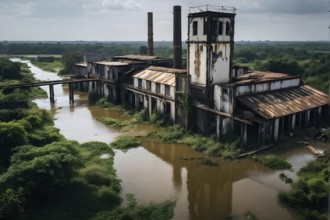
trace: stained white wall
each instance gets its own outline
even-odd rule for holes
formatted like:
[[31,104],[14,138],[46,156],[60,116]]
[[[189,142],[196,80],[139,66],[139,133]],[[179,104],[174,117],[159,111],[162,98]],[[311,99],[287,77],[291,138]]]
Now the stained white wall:
[[228,44],[222,43],[215,43],[217,44],[212,44],[212,51],[210,61],[210,80],[213,84],[222,83],[226,83],[230,82],[230,64],[231,48],[229,42]]

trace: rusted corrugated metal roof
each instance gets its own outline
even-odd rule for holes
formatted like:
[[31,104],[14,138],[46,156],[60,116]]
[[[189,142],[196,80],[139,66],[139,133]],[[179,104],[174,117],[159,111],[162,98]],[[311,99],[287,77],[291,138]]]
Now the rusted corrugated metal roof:
[[279,90],[272,92],[246,96],[236,98],[241,102],[247,106],[253,111],[257,113],[263,117],[267,119],[275,118],[284,116],[304,111],[314,108],[322,106],[328,104],[328,95],[321,92],[309,86],[302,86],[283,90]]
[[177,73],[181,74],[182,73],[186,73],[186,70],[174,69],[170,68],[154,67],[152,66],[148,68],[134,75],[135,76],[132,77],[141,79],[168,85],[176,87],[175,86],[175,74]]
[[298,78],[299,78],[299,76],[295,76],[283,73],[270,72],[254,71],[247,74],[242,75],[236,78],[233,84],[236,85],[247,84],[257,82],[261,82],[277,80],[285,79]]

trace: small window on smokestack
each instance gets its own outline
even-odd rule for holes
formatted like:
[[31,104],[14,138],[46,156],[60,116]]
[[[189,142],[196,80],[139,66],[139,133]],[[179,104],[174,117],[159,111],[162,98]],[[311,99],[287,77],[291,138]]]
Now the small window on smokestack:
[[193,36],[199,35],[198,34],[198,23],[199,22],[195,21],[193,23]]

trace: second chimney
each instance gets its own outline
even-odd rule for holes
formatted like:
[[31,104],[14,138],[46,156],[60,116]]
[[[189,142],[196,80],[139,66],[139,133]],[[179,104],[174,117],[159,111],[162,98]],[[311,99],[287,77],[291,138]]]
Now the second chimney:
[[181,69],[182,67],[182,43],[181,24],[181,6],[174,6],[173,9],[173,52],[174,50],[173,59],[173,68]]
[[153,14],[152,12],[148,12],[148,50],[147,54],[150,56],[153,56]]

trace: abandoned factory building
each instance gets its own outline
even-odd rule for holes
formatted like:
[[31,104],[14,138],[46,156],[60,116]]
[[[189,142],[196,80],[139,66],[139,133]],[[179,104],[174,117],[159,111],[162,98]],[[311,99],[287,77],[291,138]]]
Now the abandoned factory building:
[[[207,6],[191,8],[188,17],[187,61],[187,69],[181,69],[181,51],[177,52],[181,45],[177,45],[177,41],[181,43],[181,6],[174,6],[174,61],[151,55],[133,55],[117,56],[107,60],[93,54],[85,54],[84,62],[75,64],[73,68],[73,78],[96,78],[100,80],[93,82],[79,83],[78,88],[84,91],[97,91],[113,103],[125,103],[138,110],[145,109],[150,115],[156,111],[169,115],[173,122],[194,128],[204,133],[215,133],[219,139],[230,132],[240,135],[246,143],[268,143],[278,141],[280,133],[289,133],[298,128],[304,128],[329,118],[329,96],[309,86],[304,85],[301,77],[280,73],[250,71],[245,67],[233,66],[234,48],[235,8],[225,7],[213,7]],[[152,21],[148,12],[148,45],[153,48],[152,41]],[[190,101],[192,111],[188,112],[183,101],[186,96]]]

